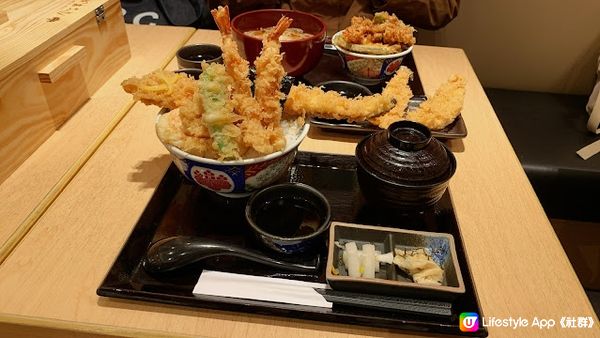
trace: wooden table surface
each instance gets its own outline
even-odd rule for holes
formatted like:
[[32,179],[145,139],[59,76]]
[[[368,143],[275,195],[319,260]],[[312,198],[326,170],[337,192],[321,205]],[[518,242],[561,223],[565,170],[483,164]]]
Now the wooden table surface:
[[[98,297],[95,293],[170,163],[169,155],[154,134],[154,117],[158,109],[137,103],[128,112],[41,215],[28,233],[0,266],[0,330],[5,336],[42,337],[117,335],[143,337],[203,336],[302,337],[415,336],[411,333],[365,327],[155,304]],[[498,318],[553,319],[558,322],[563,316],[588,317],[598,320],[513,150],[464,52],[459,49],[416,46],[413,52],[426,93],[430,94],[453,73],[463,74],[468,82],[463,114],[469,133],[468,138],[450,143],[457,156],[458,169],[450,184],[450,190],[477,292],[485,315]],[[342,134],[320,133],[314,128],[301,146],[301,150],[346,154],[353,154],[357,138]],[[600,336],[597,322],[592,329],[489,328],[490,336],[522,337],[543,336]],[[146,26],[134,29],[158,45],[168,43],[171,38],[162,27]],[[188,42],[219,42],[219,35],[213,31],[197,31]],[[139,44],[147,44],[149,40],[129,34],[133,54],[144,53]],[[106,90],[116,96],[120,95],[119,79],[111,82]],[[124,77],[140,74],[132,69],[130,74],[118,73]],[[72,137],[85,132],[73,128]],[[173,69],[177,66],[173,61],[166,67]]]

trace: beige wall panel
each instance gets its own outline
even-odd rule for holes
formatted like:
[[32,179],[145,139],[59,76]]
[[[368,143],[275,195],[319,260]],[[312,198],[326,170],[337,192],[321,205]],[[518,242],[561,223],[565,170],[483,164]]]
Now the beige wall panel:
[[595,78],[596,61],[600,53],[600,0],[575,0],[571,1],[551,0],[462,0],[458,17],[445,28],[435,32],[420,30],[417,43],[464,48],[484,87],[488,87],[559,93],[590,94]]

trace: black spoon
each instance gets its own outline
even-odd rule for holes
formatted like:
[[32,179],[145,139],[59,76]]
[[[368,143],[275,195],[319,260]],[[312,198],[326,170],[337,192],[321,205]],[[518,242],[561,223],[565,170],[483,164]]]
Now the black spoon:
[[162,239],[152,244],[147,253],[142,263],[144,268],[151,273],[167,272],[175,270],[196,262],[212,257],[221,256],[233,256],[249,260],[258,263],[290,271],[313,273],[317,271],[320,264],[320,260],[318,255],[314,261],[315,265],[308,265],[286,262],[268,257],[261,253],[226,243],[220,242],[215,240],[199,237],[177,236]]

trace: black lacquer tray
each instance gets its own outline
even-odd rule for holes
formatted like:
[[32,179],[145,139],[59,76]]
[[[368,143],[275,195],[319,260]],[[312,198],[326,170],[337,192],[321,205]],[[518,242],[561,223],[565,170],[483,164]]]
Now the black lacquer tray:
[[[311,320],[415,331],[487,337],[487,330],[482,327],[476,332],[468,333],[459,331],[458,315],[462,312],[475,312],[483,316],[474,290],[471,277],[449,195],[445,194],[441,201],[430,210],[416,215],[402,215],[367,204],[361,195],[356,176],[356,165],[354,156],[329,155],[299,152],[287,176],[282,181],[303,182],[316,188],[326,196],[332,206],[332,220],[372,225],[382,225],[410,229],[451,233],[455,236],[457,254],[467,292],[452,302],[452,315],[448,317],[430,316],[422,314],[394,312],[335,304],[331,309],[225,297],[192,295],[192,291],[203,269],[317,282],[325,282],[325,263],[316,274],[289,273],[233,257],[213,258],[167,275],[151,276],[141,266],[141,262],[150,244],[157,240],[174,235],[200,235],[239,245],[273,255],[261,246],[251,233],[242,213],[247,199],[227,199],[204,189],[188,181],[171,165],[107,275],[97,291],[100,296],[121,298],[229,311],[289,317]],[[326,260],[326,237],[323,241],[322,260]]]
[[[316,85],[323,82],[335,80],[354,81],[344,70],[341,65],[341,61],[336,51],[328,51],[323,56],[316,68],[302,77],[301,80],[312,85]],[[311,124],[329,131],[334,131],[364,133],[370,133],[382,129],[367,122],[361,123],[350,123],[344,120],[333,120],[318,118],[310,118]],[[408,53],[402,61],[402,65],[412,70],[413,77],[409,84],[414,96],[409,102],[409,109],[416,106],[428,98],[425,95],[419,75],[412,53]],[[467,137],[467,128],[461,114],[451,124],[440,130],[432,130],[432,136],[441,139],[455,139]],[[383,84],[367,86],[373,93],[380,93],[383,88]]]

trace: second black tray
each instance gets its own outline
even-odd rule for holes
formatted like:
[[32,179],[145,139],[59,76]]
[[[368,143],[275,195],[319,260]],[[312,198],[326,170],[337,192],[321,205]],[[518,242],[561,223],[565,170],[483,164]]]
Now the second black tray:
[[[449,233],[454,235],[458,259],[467,291],[452,302],[452,315],[448,317],[432,316],[421,314],[393,312],[336,304],[331,309],[224,297],[194,295],[192,291],[203,269],[325,283],[325,263],[317,274],[290,273],[232,257],[213,258],[166,275],[150,275],[140,265],[150,244],[162,238],[179,235],[190,236],[204,236],[239,245],[273,255],[256,240],[245,221],[243,211],[247,199],[227,199],[189,182],[171,165],[113,265],[97,291],[100,296],[112,297],[239,312],[299,318],[311,320],[415,331],[486,337],[488,332],[483,326],[477,332],[462,332],[459,328],[459,314],[463,312],[475,312],[483,316],[474,289],[461,238],[448,193],[428,212],[410,215],[398,214],[391,210],[381,209],[364,201],[356,177],[356,162],[353,156],[329,155],[299,152],[284,181],[301,182],[311,185],[323,193],[331,204],[332,220],[345,222]],[[323,241],[322,259],[326,259],[326,237]]]

